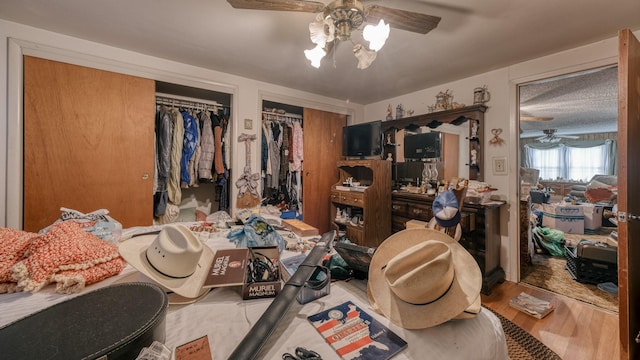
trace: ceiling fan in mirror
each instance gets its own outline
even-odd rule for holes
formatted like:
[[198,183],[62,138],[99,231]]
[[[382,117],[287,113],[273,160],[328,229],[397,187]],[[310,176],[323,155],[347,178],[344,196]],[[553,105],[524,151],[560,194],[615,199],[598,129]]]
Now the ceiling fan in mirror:
[[[339,43],[348,41],[352,42],[354,55],[358,60],[358,69],[365,69],[375,60],[377,53],[382,47],[388,37],[391,28],[424,34],[436,28],[441,19],[440,17],[382,6],[376,4],[364,5],[365,0],[336,0],[326,4],[317,1],[305,0],[226,0],[233,8],[241,9],[305,12],[317,14],[315,20],[309,24],[310,39],[315,44],[315,48],[303,51],[313,67],[319,68],[321,59],[336,48]],[[354,31],[361,31],[363,39],[369,42],[368,47],[354,41],[351,36]]]
[[547,116],[535,116],[529,113],[522,111],[520,113],[520,121],[549,121],[554,119],[553,117]]
[[556,135],[557,129],[546,129],[542,130],[544,135],[540,137],[536,138],[536,141],[543,143],[554,143],[559,142],[564,139],[576,139],[580,138],[578,136],[570,135]]

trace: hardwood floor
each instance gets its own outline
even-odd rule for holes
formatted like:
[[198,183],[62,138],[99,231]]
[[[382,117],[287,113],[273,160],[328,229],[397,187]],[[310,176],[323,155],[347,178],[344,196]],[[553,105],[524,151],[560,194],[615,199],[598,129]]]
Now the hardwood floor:
[[[506,281],[493,290],[491,295],[482,295],[482,303],[499,313],[533,335],[559,355],[563,359],[567,360],[608,359],[620,359],[618,319],[618,314],[560,295],[543,290],[522,283],[518,284]],[[521,291],[551,302],[555,305],[555,310],[543,319],[537,319],[508,306],[509,300]]]

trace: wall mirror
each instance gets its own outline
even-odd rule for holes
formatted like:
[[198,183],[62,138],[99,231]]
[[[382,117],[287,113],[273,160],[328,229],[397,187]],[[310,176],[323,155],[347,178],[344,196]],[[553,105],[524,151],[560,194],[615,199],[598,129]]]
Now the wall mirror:
[[[467,139],[469,135],[469,122],[459,125],[443,124],[434,129],[424,126],[408,129],[400,129],[395,132],[395,145],[394,180],[403,184],[411,183],[415,185],[420,182],[426,167],[427,175],[431,180],[441,180],[456,177],[469,178],[469,143]],[[438,138],[440,149],[434,149],[428,144],[432,142],[428,133]],[[433,149],[431,154],[423,154],[427,157],[420,156],[420,149]],[[416,143],[424,143],[425,147],[420,147]],[[405,155],[405,151],[412,153],[417,155]]]

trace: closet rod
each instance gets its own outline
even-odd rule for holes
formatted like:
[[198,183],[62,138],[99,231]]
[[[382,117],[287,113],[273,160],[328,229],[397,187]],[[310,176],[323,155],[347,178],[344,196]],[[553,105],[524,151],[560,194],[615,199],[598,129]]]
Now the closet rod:
[[302,120],[303,116],[298,114],[288,113],[281,114],[279,113],[267,111],[262,111],[262,114],[268,116],[266,117],[286,118]]
[[168,105],[186,106],[193,107],[213,106],[225,108],[230,108],[230,106],[218,103],[218,102],[210,100],[192,98],[178,95],[160,93],[156,93],[156,102]]

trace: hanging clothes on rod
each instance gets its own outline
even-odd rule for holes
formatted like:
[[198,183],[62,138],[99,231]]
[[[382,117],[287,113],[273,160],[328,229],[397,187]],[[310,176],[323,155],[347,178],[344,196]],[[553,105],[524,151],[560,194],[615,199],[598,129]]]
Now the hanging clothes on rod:
[[[227,185],[228,171],[225,149],[225,136],[230,117],[230,107],[214,101],[195,99],[174,95],[156,93],[156,160],[154,188],[154,216],[158,218],[162,217],[164,222],[170,222],[176,219],[166,219],[168,215],[175,218],[175,207],[180,205],[182,200],[182,189],[198,187],[203,183],[213,183],[217,184],[214,196],[219,204],[219,210],[228,210],[228,194],[223,193],[229,189]],[[165,215],[168,211],[172,214]]]
[[301,211],[301,205],[302,180],[300,175],[302,170],[302,125],[303,119],[302,115],[288,113],[276,109],[272,111],[263,111],[261,161],[263,180],[263,198],[267,199],[267,203],[278,206],[281,210],[288,209]]

